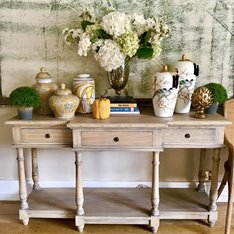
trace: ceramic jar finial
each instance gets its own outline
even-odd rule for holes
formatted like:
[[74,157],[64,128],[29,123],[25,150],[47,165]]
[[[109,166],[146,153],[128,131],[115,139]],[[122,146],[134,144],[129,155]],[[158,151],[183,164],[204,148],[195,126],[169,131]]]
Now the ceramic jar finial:
[[61,85],[61,89],[65,89],[65,84],[63,82]]
[[42,72],[46,72],[46,68],[45,67],[41,67],[40,70]]
[[164,65],[162,71],[163,72],[168,72],[168,66],[166,65]]

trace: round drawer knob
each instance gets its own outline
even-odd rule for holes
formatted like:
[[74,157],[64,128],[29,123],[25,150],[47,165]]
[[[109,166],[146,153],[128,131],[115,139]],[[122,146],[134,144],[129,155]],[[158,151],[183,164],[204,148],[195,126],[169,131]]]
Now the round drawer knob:
[[190,138],[190,134],[188,132],[186,135],[185,133],[185,138]]
[[48,132],[46,135],[45,133],[45,138],[50,138],[51,136]]
[[119,138],[118,137],[114,137],[113,141],[116,142],[120,141],[119,140]]

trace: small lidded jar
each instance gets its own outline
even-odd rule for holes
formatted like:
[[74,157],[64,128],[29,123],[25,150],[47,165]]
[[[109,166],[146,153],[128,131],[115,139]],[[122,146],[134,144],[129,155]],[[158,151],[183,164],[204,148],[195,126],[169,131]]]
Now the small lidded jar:
[[35,89],[39,94],[41,99],[41,103],[39,107],[35,109],[37,113],[46,115],[47,114],[51,114],[52,112],[49,106],[48,101],[49,99],[54,93],[58,88],[58,86],[54,83],[52,82],[52,78],[50,74],[47,72],[45,67],[41,67],[40,70],[40,71],[36,76],[36,82]]
[[56,118],[66,119],[70,119],[74,117],[75,115],[76,110],[79,104],[80,99],[75,95],[72,94],[71,90],[66,88],[64,83],[62,83],[60,88],[56,91],[55,90],[55,94],[49,98],[49,105],[54,114]]

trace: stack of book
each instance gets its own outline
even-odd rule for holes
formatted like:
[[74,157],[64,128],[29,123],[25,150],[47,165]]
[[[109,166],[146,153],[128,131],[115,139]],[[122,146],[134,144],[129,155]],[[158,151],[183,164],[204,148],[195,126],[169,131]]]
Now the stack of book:
[[140,113],[138,106],[137,108],[137,103],[111,103],[110,112],[111,115],[122,115],[120,114],[127,115],[125,114],[132,115],[139,115]]

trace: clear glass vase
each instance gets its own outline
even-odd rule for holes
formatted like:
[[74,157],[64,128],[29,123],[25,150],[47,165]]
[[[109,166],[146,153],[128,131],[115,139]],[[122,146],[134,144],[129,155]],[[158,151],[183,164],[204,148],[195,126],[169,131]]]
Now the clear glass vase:
[[107,72],[108,81],[112,89],[113,88],[115,91],[116,95],[120,96],[122,88],[123,89],[124,89],[127,83],[129,78],[130,68],[129,64],[130,58],[126,58],[125,61],[125,62],[122,66],[117,68],[117,69],[110,71],[112,72]]

